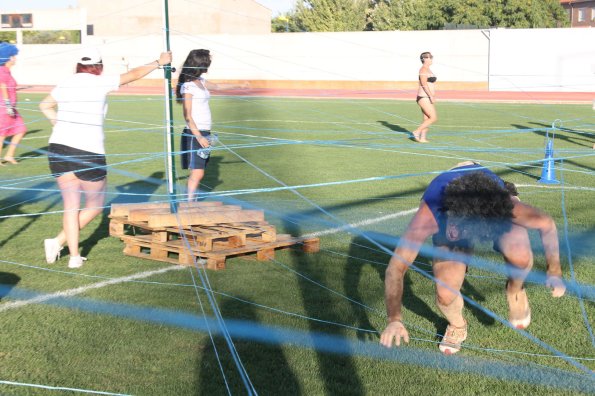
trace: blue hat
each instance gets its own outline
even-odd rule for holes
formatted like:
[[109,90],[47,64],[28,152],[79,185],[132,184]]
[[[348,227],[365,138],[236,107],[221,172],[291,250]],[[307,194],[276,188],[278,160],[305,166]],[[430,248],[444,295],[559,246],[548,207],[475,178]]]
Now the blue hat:
[[0,66],[1,66],[5,64],[9,61],[11,57],[17,55],[19,51],[17,47],[15,45],[8,43],[0,43]]

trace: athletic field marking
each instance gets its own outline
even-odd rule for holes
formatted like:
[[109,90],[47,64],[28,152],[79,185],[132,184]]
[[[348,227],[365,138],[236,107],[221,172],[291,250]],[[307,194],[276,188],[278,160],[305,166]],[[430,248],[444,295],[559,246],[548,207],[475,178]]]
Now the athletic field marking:
[[351,230],[359,227],[373,224],[392,219],[399,217],[405,216],[416,212],[418,208],[417,207],[411,209],[375,218],[369,219],[354,223],[348,224],[338,227],[320,231],[304,235],[305,238],[316,237],[337,233],[342,231]]
[[156,270],[143,272],[128,276],[111,279],[76,288],[65,290],[39,296],[25,300],[13,301],[0,305],[0,313],[11,309],[23,307],[32,304],[37,304],[61,297],[70,297],[84,293],[88,291],[126,282],[133,280],[145,278],[174,270],[186,269],[189,267],[177,266],[172,266]]
[[563,188],[564,190],[595,191],[595,188],[591,187],[574,186],[550,185],[525,184],[514,184],[518,187],[535,188],[546,189],[559,190]]

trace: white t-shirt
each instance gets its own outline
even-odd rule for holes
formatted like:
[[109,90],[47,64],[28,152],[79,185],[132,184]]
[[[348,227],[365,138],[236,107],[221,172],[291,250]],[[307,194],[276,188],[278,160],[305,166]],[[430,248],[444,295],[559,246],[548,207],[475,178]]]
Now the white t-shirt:
[[107,110],[106,97],[109,92],[118,90],[120,83],[120,75],[95,75],[88,73],[76,73],[58,85],[52,90],[51,95],[58,103],[57,121],[48,142],[64,145],[78,149],[100,154],[105,154],[103,124]]
[[212,121],[211,117],[211,113],[209,105],[210,93],[206,87],[206,80],[202,77],[200,77],[197,82],[185,82],[182,86],[180,91],[182,95],[187,94],[192,95],[192,111],[191,116],[199,130],[211,130]]

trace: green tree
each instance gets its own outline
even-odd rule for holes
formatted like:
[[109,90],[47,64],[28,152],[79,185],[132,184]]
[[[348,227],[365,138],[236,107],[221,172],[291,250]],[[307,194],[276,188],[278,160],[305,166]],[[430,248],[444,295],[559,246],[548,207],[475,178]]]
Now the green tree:
[[23,33],[23,44],[81,44],[81,32],[78,30],[65,30],[55,31],[33,30],[25,30]]
[[271,31],[279,33],[280,32],[288,32],[292,31],[290,28],[290,23],[291,17],[288,13],[287,15],[281,15],[271,20]]
[[424,6],[425,0],[371,0],[368,16],[368,22],[366,30],[384,31],[391,30],[415,30],[419,24],[419,10]]
[[422,11],[423,17],[420,21],[420,28],[427,30],[433,30],[442,29],[450,25],[455,27],[461,25],[469,27],[490,27],[490,18],[485,12],[490,1],[482,0],[434,0],[432,1],[426,1]]
[[15,44],[16,42],[16,31],[0,31],[0,42],[7,42]]
[[524,28],[548,28],[570,26],[566,12],[560,4],[558,0],[493,0],[487,9],[492,21],[491,25],[495,27]]
[[432,30],[462,28],[483,28],[494,27],[517,28],[548,28],[570,26],[566,12],[557,0],[302,0],[297,3],[295,11],[287,15],[288,21],[273,20],[273,31],[350,31],[373,30],[381,31],[388,30]]
[[294,15],[295,27],[297,31],[328,32],[351,31],[364,31],[367,23],[366,14],[368,4],[368,0],[305,0],[298,1]]
[[442,29],[451,25],[463,25],[481,27],[532,28],[543,28],[568,26],[566,12],[557,0],[431,0],[426,0],[423,8],[420,29]]

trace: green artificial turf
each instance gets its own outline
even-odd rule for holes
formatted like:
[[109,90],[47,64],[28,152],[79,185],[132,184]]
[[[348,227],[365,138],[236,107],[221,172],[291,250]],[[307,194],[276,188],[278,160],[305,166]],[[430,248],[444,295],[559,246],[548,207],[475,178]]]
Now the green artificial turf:
[[[439,122],[430,129],[429,144],[418,144],[407,138],[422,118],[415,103],[383,100],[216,97],[211,99],[214,127],[221,142],[214,148],[201,191],[210,193],[206,199],[265,210],[266,220],[277,227],[277,232],[302,235],[320,232],[321,251],[307,255],[297,247],[277,251],[274,260],[260,262],[249,256],[227,259],[227,270],[203,272],[189,266],[126,282],[126,277],[172,265],[123,255],[123,243],[108,233],[110,203],[166,201],[164,115],[162,97],[111,96],[105,127],[109,169],[105,216],[96,219],[81,232],[81,253],[89,259],[80,270],[67,269],[67,248],[58,262],[49,266],[44,259],[42,239],[55,236],[61,226],[61,199],[45,157],[51,127],[36,108],[41,95],[22,94],[20,108],[30,130],[17,152],[20,165],[0,167],[0,271],[1,295],[0,393],[15,395],[75,394],[85,391],[151,395],[199,395],[244,394],[251,383],[258,394],[297,394],[386,395],[570,394],[595,392],[594,379],[534,341],[509,328],[484,312],[485,308],[506,320],[507,313],[503,276],[481,268],[484,262],[503,264],[489,246],[481,246],[461,292],[484,308],[465,307],[470,332],[463,351],[445,362],[436,345],[447,323],[437,312],[428,259],[418,257],[419,272],[407,272],[403,314],[412,339],[407,347],[384,351],[377,344],[384,325],[384,272],[392,247],[410,219],[426,186],[437,174],[464,160],[477,160],[517,186],[522,200],[551,214],[558,226],[565,279],[573,277],[592,294],[581,300],[575,291],[555,300],[544,286],[530,282],[527,287],[534,318],[527,332],[589,370],[595,370],[595,349],[589,329],[593,324],[594,236],[594,111],[587,105],[439,102]],[[546,134],[554,138],[556,178],[564,183],[549,186],[538,182],[542,172]],[[204,328],[203,313],[213,319],[213,302],[229,325],[238,361],[214,324],[212,339]],[[121,280],[65,298],[54,298],[15,307],[14,302],[116,279]],[[546,270],[539,237],[532,233],[536,271]],[[187,176],[176,157],[176,190],[182,200]],[[180,107],[175,105],[175,143],[183,126]],[[203,288],[207,280],[214,294],[210,302]],[[370,242],[369,237],[387,246],[384,250]],[[564,129],[550,130],[553,122]],[[532,370],[540,375],[521,376]]]

